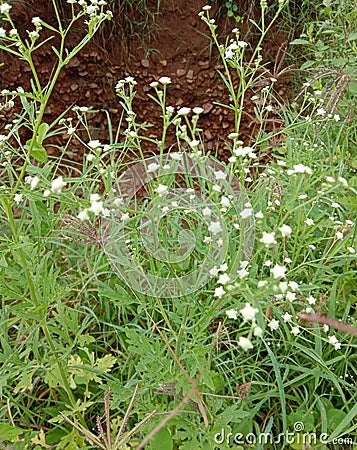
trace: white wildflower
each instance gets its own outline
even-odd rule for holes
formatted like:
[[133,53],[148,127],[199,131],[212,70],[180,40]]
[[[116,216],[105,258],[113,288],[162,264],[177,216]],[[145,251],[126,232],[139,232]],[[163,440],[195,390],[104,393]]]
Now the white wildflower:
[[90,141],[89,141],[87,145],[91,148],[94,149],[95,149],[101,146],[101,144],[99,140],[92,140]]
[[157,188],[154,191],[159,194],[160,197],[167,193],[168,189],[168,186],[160,184],[159,184]]
[[238,345],[245,351],[252,349],[253,349],[253,346],[250,340],[247,338],[240,336],[238,341]]
[[297,173],[306,173],[311,175],[313,172],[311,168],[302,164],[296,164],[298,165],[294,165],[292,169],[287,170],[287,174],[290,175]]
[[218,298],[222,298],[225,293],[226,293],[221,285],[219,288],[218,286],[215,290],[214,296]]
[[279,279],[285,277],[287,269],[286,268],[277,264],[270,270],[273,275],[274,279]]
[[225,171],[220,170],[215,172],[214,173],[216,180],[221,180],[219,179],[225,180],[227,177],[227,173],[223,172]]
[[274,331],[278,329],[280,325],[279,321],[275,319],[273,319],[269,322],[268,327],[272,330],[270,331]]
[[222,228],[220,222],[214,222],[213,220],[208,228],[208,229],[214,236],[222,231]]
[[103,205],[103,201],[92,201],[91,204],[90,208],[88,209],[89,211],[94,213],[96,216],[100,214],[103,210],[104,209]]
[[190,113],[191,109],[192,108],[185,107],[181,107],[177,112],[178,115],[181,116],[188,115]]
[[54,193],[60,193],[62,190],[67,184],[67,183],[63,181],[63,177],[61,176],[59,176],[51,182],[51,191]]
[[15,194],[14,199],[15,203],[18,204],[23,200],[23,194]]
[[263,335],[263,329],[261,327],[257,326],[256,325],[253,329],[253,335],[256,337],[262,337]]
[[279,228],[279,230],[281,233],[283,237],[289,237],[291,235],[292,231],[291,227],[285,224],[283,225]]
[[277,241],[275,239],[275,232],[268,233],[268,232],[263,231],[263,237],[260,239],[260,243],[261,242],[267,246],[272,245],[277,243]]
[[150,173],[154,172],[160,167],[158,163],[152,162],[154,163],[150,163],[147,167],[148,174],[149,173]]
[[84,221],[89,220],[88,209],[83,209],[85,210],[80,211],[77,216],[78,219],[82,221]]
[[3,14],[9,13],[9,12],[12,7],[12,6],[7,3],[2,3],[0,6],[0,12]]
[[159,81],[158,79],[159,83],[160,83],[164,85],[170,84],[171,82],[171,78],[164,76],[160,78],[159,77]]
[[328,337],[328,340],[330,344],[334,345],[335,349],[338,350],[341,348],[341,343],[340,343],[335,335],[333,335]]
[[239,311],[245,321],[255,321],[256,314],[259,312],[259,309],[255,308],[248,303],[246,303],[244,308],[243,308]]
[[310,296],[306,298],[306,299],[310,305],[312,305],[316,304],[316,298],[312,297],[314,296]]
[[220,275],[217,281],[218,283],[223,285],[227,284],[230,280],[230,277],[225,273],[224,273]]
[[226,314],[229,319],[237,320],[237,316],[238,314],[237,310],[233,309],[231,309],[226,311]]
[[243,219],[247,218],[251,216],[252,216],[253,212],[253,209],[251,208],[247,208],[243,209],[240,213],[240,217]]

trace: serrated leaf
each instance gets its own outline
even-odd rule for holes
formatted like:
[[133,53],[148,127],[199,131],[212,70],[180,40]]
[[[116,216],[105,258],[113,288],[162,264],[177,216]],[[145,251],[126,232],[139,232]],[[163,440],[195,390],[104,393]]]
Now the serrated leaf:
[[0,426],[0,442],[8,441],[12,441],[14,440],[24,432],[24,430],[17,428],[5,423],[1,423]]
[[117,359],[112,355],[108,354],[101,358],[96,361],[96,367],[104,372],[110,372],[112,368],[115,364],[117,361]]
[[37,435],[33,438],[31,439],[31,443],[36,444],[34,445],[39,445],[44,448],[50,448],[50,447],[46,442],[45,434],[42,428],[41,429],[39,435]]

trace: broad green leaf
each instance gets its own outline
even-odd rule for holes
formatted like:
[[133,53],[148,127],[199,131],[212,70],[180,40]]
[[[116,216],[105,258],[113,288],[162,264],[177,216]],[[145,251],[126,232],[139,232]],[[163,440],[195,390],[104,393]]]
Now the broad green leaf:
[[287,418],[288,423],[289,427],[293,428],[297,424],[303,424],[303,431],[306,432],[310,432],[314,429],[315,425],[314,416],[310,412],[305,410],[306,409],[300,408],[302,409],[297,409],[296,411],[289,414]]
[[0,426],[0,442],[8,441],[12,441],[14,440],[23,433],[24,433],[24,430],[17,428],[5,423],[1,423]]
[[42,145],[42,143],[46,136],[47,132],[49,128],[49,126],[46,122],[40,124],[38,131],[37,142],[40,145]]
[[327,413],[328,426],[329,430],[333,432],[341,422],[345,419],[346,415],[346,413],[340,410],[334,408],[328,410]]
[[303,64],[301,66],[301,70],[307,69],[314,66],[315,65],[315,61],[314,61],[308,60],[310,61],[307,61]]
[[25,145],[24,147],[25,149],[30,151],[30,156],[34,158],[37,162],[42,163],[46,163],[47,161],[47,153],[44,147],[37,142],[35,142],[31,150],[31,144],[32,140],[28,140]]
[[167,428],[163,428],[156,433],[154,437],[150,442],[151,443],[147,446],[148,450],[172,450],[173,448],[173,441],[170,433],[168,429]]

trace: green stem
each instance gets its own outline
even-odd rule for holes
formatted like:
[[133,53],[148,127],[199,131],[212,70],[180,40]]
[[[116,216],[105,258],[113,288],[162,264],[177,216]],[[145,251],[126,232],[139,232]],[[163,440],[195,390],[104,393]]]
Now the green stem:
[[[39,306],[38,305],[37,297],[35,287],[33,280],[32,274],[28,267],[27,268],[27,263],[25,255],[22,246],[18,245],[17,251],[20,258],[21,264],[25,274],[28,286],[30,291],[30,295],[33,301],[35,306]],[[20,240],[18,235],[15,221],[11,204],[11,200],[7,197],[0,198],[0,199],[8,219],[13,237],[16,244],[20,244]]]
[[[68,381],[67,374],[59,355],[46,322],[43,322],[41,326],[46,339],[51,349],[52,354],[56,356],[57,363],[61,378],[62,384],[65,390],[72,407],[75,408],[76,404],[76,401]],[[84,419],[81,413],[79,413],[79,420],[82,426],[86,429],[88,428]]]

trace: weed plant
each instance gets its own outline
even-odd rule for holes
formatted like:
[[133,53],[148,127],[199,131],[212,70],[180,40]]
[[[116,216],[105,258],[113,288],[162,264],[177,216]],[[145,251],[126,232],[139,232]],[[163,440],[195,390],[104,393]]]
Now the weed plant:
[[[285,109],[275,100],[273,76],[256,100],[255,116],[261,127],[255,142],[249,146],[240,140],[240,127],[245,98],[256,81],[269,76],[262,54],[265,35],[285,6],[279,1],[274,19],[265,23],[266,4],[262,1],[261,39],[254,48],[240,38],[239,29],[233,29],[231,41],[221,44],[207,5],[200,14],[210,30],[223,62],[221,77],[230,97],[226,106],[235,116],[235,131],[226,137],[230,157],[226,166],[205,152],[199,121],[203,108],[170,107],[169,76],[151,83],[149,95],[162,112],[162,131],[155,138],[147,136],[145,123],[140,123],[135,110],[135,78],[128,76],[115,85],[122,112],[120,127],[113,129],[108,113],[108,142],[97,141],[86,124],[91,107],[74,107],[76,118],[59,117],[53,124],[44,123],[44,112],[60,72],[93,36],[103,21],[112,17],[104,2],[71,1],[73,24],[84,15],[88,27],[86,37],[72,50],[66,50],[66,32],[58,15],[57,31],[37,17],[26,41],[22,41],[10,16],[11,7],[3,1],[0,11],[8,25],[0,30],[1,48],[28,62],[32,75],[31,90],[2,91],[2,106],[23,108],[0,135],[2,183],[0,228],[1,344],[0,441],[17,449],[145,448],[151,450],[225,449],[232,448],[277,449],[330,448],[337,443],[352,447],[356,437],[356,224],[356,190],[351,163],[351,132],[356,122],[344,120],[349,98],[343,93],[330,113],[323,106],[324,94],[310,85],[295,104]],[[61,36],[60,48],[52,48],[59,61],[50,81],[44,86],[31,57],[41,46],[41,29],[48,28]],[[64,155],[79,129],[86,152],[81,167],[68,169]],[[61,158],[48,157],[46,149],[57,132],[69,135]],[[273,111],[285,124],[275,136],[264,127]],[[169,127],[176,130],[177,144],[167,150],[164,140]],[[158,150],[148,158],[144,148],[149,140]],[[30,130],[33,136],[24,143],[23,130]],[[238,73],[240,83],[233,85],[233,71]],[[259,155],[269,152],[268,162]],[[271,146],[273,136],[280,144]]]

